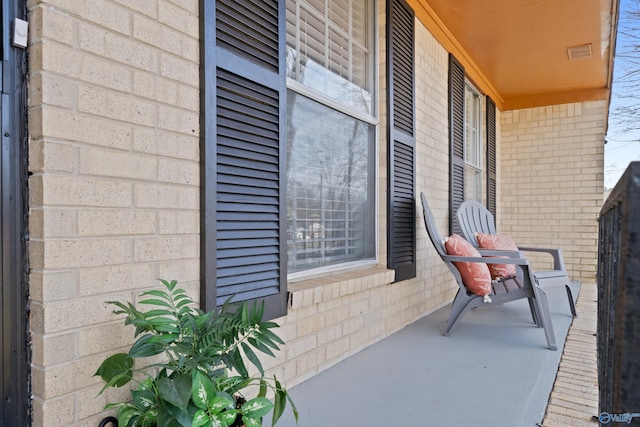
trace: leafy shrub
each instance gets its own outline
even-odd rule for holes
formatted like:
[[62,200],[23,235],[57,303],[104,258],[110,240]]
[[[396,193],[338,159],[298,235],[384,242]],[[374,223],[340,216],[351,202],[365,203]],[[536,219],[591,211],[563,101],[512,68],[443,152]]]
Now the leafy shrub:
[[[283,341],[272,330],[279,326],[273,322],[263,321],[264,303],[226,303],[219,309],[205,312],[197,308],[197,304],[173,281],[160,280],[165,289],[145,292],[139,304],[152,307],[147,311],[141,311],[132,304],[113,301],[107,302],[119,308],[113,313],[126,315],[125,325],[134,325],[136,340],[128,352],[115,354],[105,359],[96,372],[106,383],[100,393],[110,387],[121,387],[134,380],[138,388],[132,388],[130,401],[107,404],[106,409],[116,408],[119,426],[177,426],[192,427],[207,426],[228,427],[245,425],[249,427],[262,426],[262,418],[272,411],[272,425],[275,425],[289,402],[297,422],[298,413],[288,393],[275,376],[271,379],[265,379],[262,365],[256,351],[274,357]],[[133,360],[153,357],[158,361],[158,355],[163,355],[162,361],[137,367]],[[246,361],[258,369],[259,377],[250,376]],[[258,391],[253,398],[244,394],[249,390]],[[270,389],[273,396],[273,401],[266,397]]]

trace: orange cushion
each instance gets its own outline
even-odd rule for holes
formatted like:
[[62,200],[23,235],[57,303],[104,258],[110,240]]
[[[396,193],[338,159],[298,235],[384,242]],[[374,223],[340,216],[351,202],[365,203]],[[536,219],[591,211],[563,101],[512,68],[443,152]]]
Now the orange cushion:
[[[471,262],[453,262],[460,273],[462,278],[463,282],[469,291],[477,295],[484,296],[488,295],[492,293],[491,282],[491,275],[489,269],[486,264]],[[477,257],[481,257],[480,253],[472,245],[459,235],[454,234],[445,239],[445,249],[449,255]]]
[[[476,235],[478,246],[483,249],[496,250],[505,250],[518,251],[518,247],[510,236],[506,234],[487,234],[478,232]],[[489,268],[491,273],[492,278],[496,279],[503,278],[510,278],[516,276],[516,265],[512,264],[489,264]]]

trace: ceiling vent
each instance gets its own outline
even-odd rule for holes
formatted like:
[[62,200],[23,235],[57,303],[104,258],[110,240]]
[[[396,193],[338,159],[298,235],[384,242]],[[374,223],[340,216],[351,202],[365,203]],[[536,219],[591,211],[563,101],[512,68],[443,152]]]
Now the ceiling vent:
[[591,43],[570,47],[567,48],[567,52],[569,60],[575,60],[590,59],[592,56],[592,44]]

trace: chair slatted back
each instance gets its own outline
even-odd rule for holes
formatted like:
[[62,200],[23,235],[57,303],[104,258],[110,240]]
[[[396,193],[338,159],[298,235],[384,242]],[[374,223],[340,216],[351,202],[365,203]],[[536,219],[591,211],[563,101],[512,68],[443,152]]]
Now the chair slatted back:
[[463,237],[473,245],[478,248],[477,240],[475,236],[476,231],[488,234],[496,234],[496,229],[493,215],[480,203],[474,200],[469,200],[462,203],[456,213],[457,218],[463,233]]

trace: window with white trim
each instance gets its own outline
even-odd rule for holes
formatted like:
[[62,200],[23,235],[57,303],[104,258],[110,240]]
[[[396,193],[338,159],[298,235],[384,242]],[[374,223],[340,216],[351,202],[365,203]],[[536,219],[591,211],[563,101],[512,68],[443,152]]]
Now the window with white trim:
[[374,0],[287,0],[287,219],[288,271],[294,273],[339,264],[359,262],[375,259],[375,142],[377,120],[375,106]]
[[464,158],[465,162],[464,179],[464,196],[465,200],[473,199],[482,202],[483,191],[482,170],[483,161],[482,150],[482,135],[481,128],[482,108],[481,95],[467,82],[465,82],[465,102],[464,129]]

